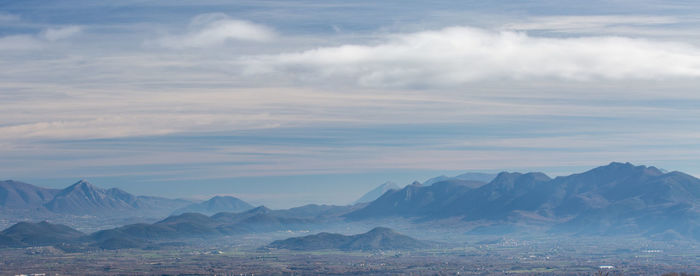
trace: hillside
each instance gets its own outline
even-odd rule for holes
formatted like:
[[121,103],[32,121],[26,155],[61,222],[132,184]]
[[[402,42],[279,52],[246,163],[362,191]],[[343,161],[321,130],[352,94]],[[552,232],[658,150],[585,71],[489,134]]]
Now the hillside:
[[60,190],[44,188],[17,181],[9,180],[4,181],[0,181],[0,208],[17,209],[35,208],[40,207],[45,203],[49,202],[55,195],[59,193]]
[[376,250],[409,250],[429,247],[428,244],[398,233],[388,228],[381,227],[377,227],[366,233],[348,236],[339,234],[327,233],[321,233],[302,237],[290,238],[273,242],[267,246],[273,248],[307,251],[333,249],[336,250],[361,250],[365,251]]
[[84,236],[84,234],[67,226],[58,224],[52,224],[45,221],[37,223],[24,222],[18,223],[0,232],[0,247],[21,247],[30,246],[53,245],[66,242],[74,242],[78,239]]

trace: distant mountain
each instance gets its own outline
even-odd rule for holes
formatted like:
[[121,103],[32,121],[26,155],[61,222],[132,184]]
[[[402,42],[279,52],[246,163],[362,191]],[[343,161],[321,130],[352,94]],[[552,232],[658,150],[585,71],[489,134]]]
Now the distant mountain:
[[361,197],[352,204],[365,203],[370,202],[375,200],[381,196],[388,191],[393,189],[397,190],[401,188],[395,183],[389,181],[384,183],[372,190],[368,192]]
[[596,168],[583,173],[552,179],[542,173],[501,173],[490,183],[476,188],[447,181],[439,182],[430,186],[410,185],[401,190],[387,193],[365,207],[345,215],[349,219],[360,219],[393,216],[410,217],[424,219],[436,219],[448,217],[459,217],[468,221],[483,220],[504,223],[529,221],[553,224],[552,231],[597,234],[641,233],[649,236],[670,233],[664,236],[671,236],[675,233],[700,240],[700,179],[678,172],[665,173],[655,167],[635,166],[629,163],[614,163]]
[[347,206],[327,205],[308,204],[303,206],[280,210],[271,211],[276,215],[283,217],[291,217],[302,218],[315,219],[334,218],[350,212],[361,208],[365,206],[365,204],[356,204]]
[[255,207],[244,201],[232,196],[215,196],[208,200],[200,203],[195,203],[179,209],[172,213],[175,215],[184,213],[193,212],[200,213],[209,215],[221,212],[240,212],[248,210]]
[[473,190],[472,186],[480,186],[481,182],[458,180],[449,180],[442,182],[436,183],[430,186],[424,186],[417,182],[407,186],[400,190],[393,190],[389,191],[365,207],[345,215],[345,217],[353,219],[362,219],[376,217],[399,216],[411,217],[427,215],[444,211],[444,205],[448,202],[458,199]]
[[99,231],[90,235],[90,239],[94,241],[96,246],[107,249],[127,248],[133,245],[140,247],[154,241],[187,238],[202,238],[228,235],[296,229],[303,227],[307,228],[316,221],[310,219],[283,217],[276,215],[266,207],[262,206],[240,213],[220,213],[210,216],[197,213],[186,213],[169,217],[153,224],[140,223],[127,225],[112,229]]
[[53,245],[68,242],[73,242],[85,235],[85,234],[67,226],[58,224],[53,224],[43,221],[38,223],[22,222],[16,224],[0,232],[0,247],[21,247],[30,246]]
[[46,203],[52,199],[60,190],[39,187],[29,184],[17,181],[9,180],[4,181],[0,181],[0,208],[21,209],[42,207],[42,204]]
[[449,180],[468,180],[482,182],[483,185],[493,180],[498,174],[478,173],[465,173],[452,177],[444,176],[444,175],[429,179],[424,182],[423,185],[428,186],[432,184]]
[[126,216],[161,216],[169,214],[172,210],[183,206],[190,203],[183,200],[175,200],[155,197],[139,196],[135,196],[122,190],[116,188],[106,189],[102,189],[84,180],[81,180],[57,193],[52,200],[43,205],[49,210],[53,212],[66,214],[79,215]]
[[116,211],[122,211],[136,208],[136,197],[116,188],[107,190],[99,188],[84,180],[80,180],[74,184],[62,190],[49,202],[45,205],[49,210],[60,213],[66,213],[83,215],[84,214],[95,214]]
[[322,233],[272,242],[268,247],[273,248],[306,251],[334,249],[335,250],[361,250],[365,251],[376,250],[408,250],[429,247],[426,243],[398,233],[388,228],[381,227],[377,227],[366,233],[362,234],[348,236],[339,234],[327,233]]

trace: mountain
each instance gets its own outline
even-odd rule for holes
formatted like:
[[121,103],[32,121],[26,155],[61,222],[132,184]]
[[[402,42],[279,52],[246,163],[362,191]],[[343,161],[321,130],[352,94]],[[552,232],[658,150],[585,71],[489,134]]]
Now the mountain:
[[457,180],[449,180],[442,182],[436,183],[430,186],[424,186],[417,182],[407,186],[399,190],[390,190],[376,200],[370,203],[365,207],[345,215],[345,217],[352,219],[361,219],[375,217],[400,216],[411,217],[426,215],[443,211],[445,203],[457,199],[473,190],[473,186],[480,185],[480,182]]
[[51,200],[59,191],[55,189],[48,189],[17,181],[9,180],[4,181],[0,181],[0,208],[17,209],[37,208]]
[[290,217],[314,219],[328,219],[335,218],[342,215],[361,208],[367,204],[356,204],[347,206],[327,205],[308,204],[308,205],[281,210],[277,210],[271,211],[276,215],[283,217]]
[[366,233],[348,236],[339,234],[329,233],[321,233],[302,237],[290,238],[273,242],[267,247],[274,248],[307,251],[332,249],[349,251],[354,250],[361,250],[365,251],[376,250],[408,250],[428,247],[428,244],[398,233],[388,228],[381,227],[377,227]]
[[0,232],[0,247],[20,247],[31,246],[54,245],[67,242],[74,242],[85,235],[83,233],[64,225],[57,224],[53,224],[43,221],[38,223],[22,222],[16,224]]
[[262,206],[244,212],[236,213],[228,213],[224,212],[209,216],[197,213],[185,213],[168,217],[158,222],[151,224],[142,223],[126,225],[121,227],[96,232],[90,235],[90,240],[94,241],[96,246],[106,249],[141,247],[156,241],[189,238],[202,238],[258,232],[264,232],[294,229],[303,227],[307,228],[316,221],[308,219],[276,216],[269,208]]
[[482,182],[483,185],[493,180],[497,176],[496,174],[480,173],[465,173],[452,177],[444,176],[444,175],[436,177],[427,180],[422,184],[428,186],[432,184],[449,180],[468,180]]
[[481,220],[499,223],[530,222],[545,223],[552,225],[551,231],[599,234],[639,233],[650,236],[665,233],[677,233],[700,240],[700,180],[680,172],[664,172],[654,167],[636,166],[629,163],[614,162],[585,172],[552,179],[542,173],[501,173],[488,184],[475,188],[448,181],[439,182],[429,186],[411,185],[400,190],[388,192],[365,207],[347,214],[346,218],[355,220],[369,218],[397,216],[417,218],[425,220],[453,217],[459,217],[467,221]]
[[44,206],[49,210],[53,212],[66,214],[79,215],[124,216],[161,216],[169,214],[172,210],[183,206],[190,203],[183,200],[175,200],[155,197],[135,196],[122,190],[116,188],[106,189],[102,189],[84,180],[80,180],[74,184],[60,191],[48,202]]
[[172,213],[176,215],[184,213],[193,212],[207,214],[209,215],[221,212],[240,212],[248,210],[255,207],[246,202],[239,199],[235,197],[229,196],[215,196],[208,200],[200,203],[195,203],[179,209]]
[[395,183],[390,181],[384,183],[372,190],[368,192],[354,202],[353,204],[365,203],[370,202],[375,200],[388,191],[393,189],[397,190],[401,188]]
[[60,213],[67,213],[83,215],[109,212],[114,211],[122,211],[136,208],[135,203],[136,197],[118,189],[114,189],[104,190],[95,186],[85,180],[81,180],[62,190],[49,202],[45,205],[49,210]]

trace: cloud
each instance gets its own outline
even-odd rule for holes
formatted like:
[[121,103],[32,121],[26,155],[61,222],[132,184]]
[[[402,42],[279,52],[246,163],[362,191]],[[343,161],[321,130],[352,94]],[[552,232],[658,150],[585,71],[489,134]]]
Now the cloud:
[[452,27],[439,30],[385,36],[382,42],[374,45],[349,44],[335,47],[323,47],[301,52],[245,57],[239,60],[248,75],[276,75],[304,82],[353,83],[363,86],[376,87],[450,87],[483,80],[526,80],[549,79],[585,81],[601,80],[658,79],[683,77],[688,78],[700,78],[700,48],[686,43],[660,41],[613,36],[561,38],[531,36],[524,32],[506,31],[499,32],[467,27]]
[[202,14],[193,18],[189,24],[187,33],[180,35],[171,35],[162,37],[155,42],[160,46],[173,49],[193,48],[203,48],[223,45],[227,42],[232,40],[245,41],[262,42],[272,40],[276,35],[273,30],[265,26],[253,23],[248,21],[232,19],[225,14],[217,13]]
[[55,41],[65,39],[75,35],[82,32],[82,27],[78,26],[65,26],[67,27],[48,28],[41,32],[40,35],[43,38],[48,41]]
[[618,15],[608,16],[600,15],[598,16],[549,16],[530,18],[524,22],[510,23],[502,27],[507,30],[543,30],[561,32],[600,32],[607,28],[618,26],[648,26],[663,25],[679,23],[679,19],[673,17],[657,16],[622,16]]
[[66,39],[75,35],[82,31],[82,27],[78,26],[68,26],[64,27],[59,27],[47,28],[36,34],[23,34],[0,37],[0,50],[35,50],[44,48],[49,43],[50,43]]

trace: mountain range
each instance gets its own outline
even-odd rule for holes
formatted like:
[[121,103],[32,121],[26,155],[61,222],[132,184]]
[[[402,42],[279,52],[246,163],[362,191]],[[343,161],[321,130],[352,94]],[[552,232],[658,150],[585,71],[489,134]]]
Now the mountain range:
[[614,163],[596,168],[583,173],[557,177],[553,179],[542,173],[501,173],[489,183],[478,187],[462,181],[445,181],[426,186],[416,183],[399,190],[389,191],[365,207],[345,215],[347,219],[357,220],[397,216],[425,220],[458,217],[466,221],[484,221],[498,224],[520,222],[553,224],[551,231],[596,234],[642,233],[649,236],[662,235],[680,235],[700,239],[700,179],[680,172],[664,172],[654,167],[636,166],[629,163]]
[[313,228],[315,224],[329,223],[316,214],[317,219],[292,217],[293,213],[281,214],[262,206],[244,212],[234,213],[223,212],[210,216],[197,213],[187,213],[171,216],[154,223],[139,223],[126,225],[111,229],[97,231],[88,235],[64,225],[50,223],[43,221],[38,223],[20,222],[0,232],[0,247],[22,247],[44,245],[60,246],[66,243],[75,244],[90,244],[90,246],[106,249],[133,248],[143,248],[160,242],[196,238],[209,238],[227,235],[234,235],[275,231]]
[[253,206],[237,198],[229,196],[216,196],[206,201],[199,203],[181,199],[172,199],[150,196],[137,196],[117,188],[103,189],[92,184],[85,180],[81,180],[63,189],[50,189],[12,180],[0,181],[0,208],[2,216],[29,217],[38,214],[48,218],[64,215],[75,216],[126,217],[164,217],[172,213],[179,214],[187,212],[198,212],[208,214],[212,214],[220,212],[238,212],[252,209]]
[[0,209],[6,215],[18,213],[25,216],[37,213],[48,214],[81,216],[86,215],[94,215],[116,217],[139,216],[151,216],[162,217],[176,209],[192,203],[186,200],[144,196],[136,196],[116,188],[108,189],[102,189],[84,180],[79,181],[63,189],[48,189],[17,181],[9,180],[0,182]]
[[[520,173],[502,172],[489,182],[451,178],[428,185],[416,182],[401,189],[389,189],[373,202],[342,206],[312,204],[284,210],[271,210],[262,206],[239,212],[219,212],[209,216],[199,213],[186,212],[152,223],[140,223],[130,224],[90,234],[89,239],[100,247],[139,246],[147,241],[228,235],[299,229],[323,229],[324,224],[360,223],[365,224],[397,218],[424,225],[457,225],[472,225],[464,229],[464,233],[481,234],[505,234],[519,231],[519,225],[533,226],[553,234],[606,235],[630,234],[642,235],[659,240],[686,238],[700,240],[700,179],[680,172],[668,172],[652,167],[615,162],[581,173],[552,178],[541,172]],[[194,205],[189,202],[152,197],[134,196],[117,189],[100,189],[83,180],[63,190],[46,189],[19,182],[4,181],[0,199],[6,211],[11,207],[55,213],[107,215],[114,211],[123,214],[143,214],[145,209],[154,209],[148,214],[156,215],[185,207],[206,212],[229,208],[247,209],[251,205],[234,198],[216,197],[206,202]],[[10,244],[31,244],[11,231],[0,235],[0,240]]]
[[224,212],[209,216],[198,213],[186,213],[172,216],[152,224],[138,223],[96,232],[90,235],[90,239],[96,242],[99,247],[113,247],[117,244],[122,244],[120,248],[133,247],[139,247],[153,241],[195,238],[204,238],[228,235],[233,235],[295,229],[308,228],[317,221],[310,219],[280,216],[264,206],[260,206],[244,212],[236,213]]

